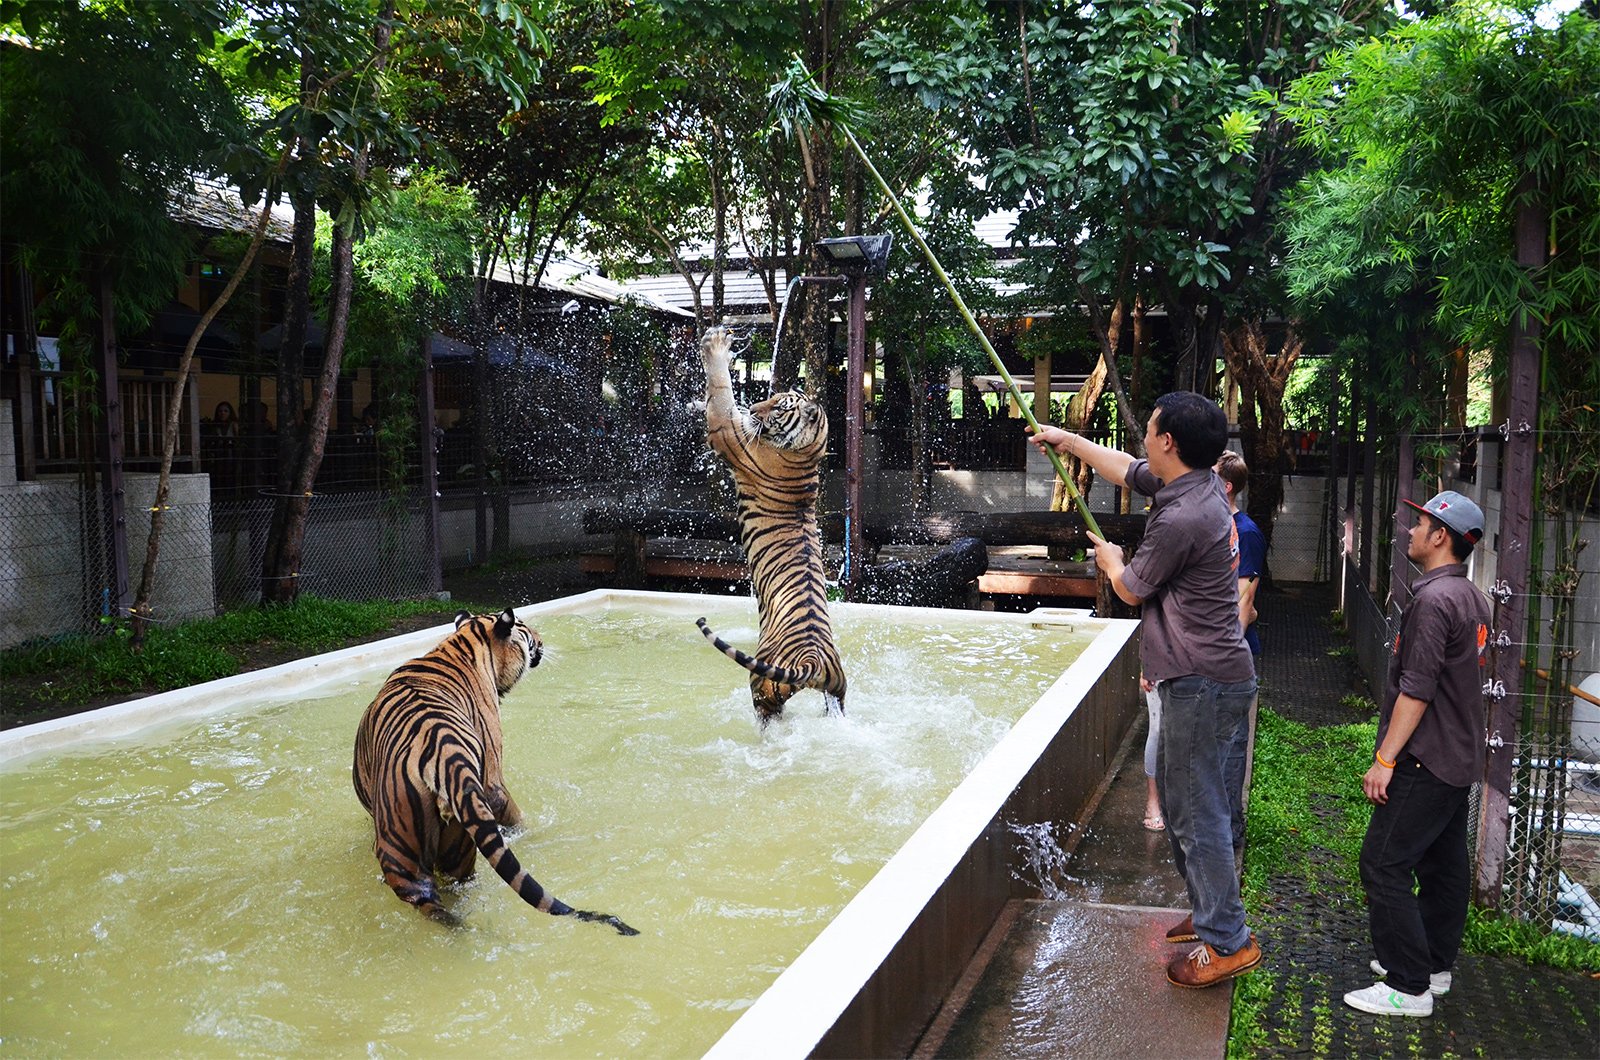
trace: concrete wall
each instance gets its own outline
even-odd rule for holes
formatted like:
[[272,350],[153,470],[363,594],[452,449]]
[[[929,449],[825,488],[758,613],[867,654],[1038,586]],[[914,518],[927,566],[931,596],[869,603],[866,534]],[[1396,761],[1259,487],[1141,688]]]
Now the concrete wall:
[[[1000,513],[1049,510],[1055,473],[1049,460],[1030,445],[1025,471],[985,471],[935,470],[930,508],[934,510],[985,513]],[[869,520],[892,520],[910,509],[912,474],[909,470],[875,470],[863,478],[863,503]],[[1087,498],[1091,511],[1111,512],[1114,505],[1114,488],[1096,478]],[[867,437],[863,463],[870,468],[876,466],[878,447],[877,438]],[[830,483],[831,491],[842,495],[842,482]]]
[[[72,477],[0,485],[0,647],[9,647],[34,638],[90,628],[106,607],[104,564],[98,558],[97,534],[85,535],[84,525],[94,526],[95,514],[82,512],[79,483]],[[210,527],[209,478],[205,475],[174,475],[171,481],[170,503],[151,603],[157,621],[164,623],[214,615]],[[143,566],[157,481],[154,474],[129,474],[125,480],[130,591],[136,589]]]
[[16,466],[17,459],[13,421],[14,417],[12,402],[3,400],[0,404],[0,488],[12,487],[17,483]]

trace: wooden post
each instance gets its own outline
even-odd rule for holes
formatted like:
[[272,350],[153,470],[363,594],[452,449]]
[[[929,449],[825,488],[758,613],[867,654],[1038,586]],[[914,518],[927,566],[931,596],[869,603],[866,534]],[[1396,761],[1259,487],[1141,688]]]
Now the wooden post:
[[865,369],[865,312],[866,274],[863,270],[850,276],[848,293],[847,354],[845,389],[845,453],[846,469],[845,492],[845,565],[844,578],[846,598],[854,601],[860,580],[864,539],[862,528],[864,515],[861,502],[862,431],[864,423],[864,398],[862,380]]
[[184,398],[188,413],[188,465],[191,473],[200,473],[203,469],[201,451],[201,434],[200,427],[201,413],[198,381],[199,371],[197,365],[191,367],[185,391]]
[[1035,418],[1041,425],[1048,424],[1050,420],[1051,377],[1053,365],[1052,351],[1046,350],[1036,358],[1034,366],[1034,395],[1033,410]]
[[[1496,543],[1497,577],[1491,593],[1496,608],[1489,643],[1496,644],[1493,669],[1488,685],[1488,744],[1477,834],[1475,900],[1484,907],[1500,908],[1509,835],[1512,762],[1518,747],[1523,688],[1532,686],[1532,674],[1523,675],[1521,645],[1526,641],[1534,503],[1534,463],[1538,444],[1539,322],[1532,314],[1512,320],[1510,368],[1507,381],[1507,418],[1501,426],[1504,448],[1500,525]],[[1546,216],[1531,174],[1523,178],[1518,187],[1515,242],[1518,265],[1530,270],[1542,266],[1546,257]]]
[[621,588],[633,589],[644,588],[646,580],[646,557],[647,537],[638,527],[619,525],[614,532],[613,553],[615,584]]
[[1362,465],[1363,470],[1360,531],[1359,568],[1363,583],[1369,592],[1373,591],[1373,578],[1372,550],[1375,537],[1374,517],[1375,493],[1377,470],[1377,440],[1376,421],[1377,413],[1375,389],[1369,387],[1366,394],[1365,407],[1366,424]]
[[123,412],[119,388],[113,299],[109,279],[102,273],[94,278],[99,315],[95,336],[94,354],[100,379],[99,400],[103,416],[99,441],[105,533],[107,606],[113,618],[127,615],[130,603],[130,581],[127,551],[126,502],[123,475]]
[[420,454],[424,524],[428,554],[427,580],[429,591],[435,594],[442,592],[442,550],[440,532],[440,511],[438,481],[438,441],[435,431],[435,402],[433,356],[434,337],[431,333],[423,342],[421,377],[419,390]]
[[18,434],[18,479],[32,480],[37,477],[37,461],[34,435],[37,412],[35,402],[36,397],[37,339],[33,313],[33,291],[30,274],[18,263],[12,263],[16,285],[12,300],[13,309],[10,321],[13,346],[18,372],[18,402],[16,411]]
[[[1327,560],[1326,570],[1342,584],[1342,576],[1335,558],[1338,554],[1335,544],[1333,513],[1338,510],[1338,470],[1335,458],[1335,444],[1342,437],[1339,410],[1340,383],[1338,367],[1336,362],[1330,380],[1328,419],[1320,438],[1327,446],[1328,452],[1321,526],[1319,530],[1319,544]],[[1343,608],[1342,591],[1340,587],[1340,607]]]
[[1358,449],[1361,397],[1361,372],[1357,370],[1352,372],[1350,383],[1350,410],[1349,421],[1344,432],[1345,450],[1345,495],[1342,507],[1339,588],[1341,610],[1348,617],[1349,605],[1345,591],[1349,583],[1344,571],[1346,567],[1353,569],[1356,561],[1356,534],[1355,495],[1357,475],[1359,470]]
[[1408,428],[1401,431],[1398,457],[1397,484],[1394,507],[1392,514],[1393,530],[1389,584],[1389,599],[1393,602],[1395,610],[1401,609],[1409,598],[1407,543],[1408,539],[1402,528],[1410,523],[1414,511],[1405,502],[1413,496],[1415,480],[1415,451],[1413,434]]

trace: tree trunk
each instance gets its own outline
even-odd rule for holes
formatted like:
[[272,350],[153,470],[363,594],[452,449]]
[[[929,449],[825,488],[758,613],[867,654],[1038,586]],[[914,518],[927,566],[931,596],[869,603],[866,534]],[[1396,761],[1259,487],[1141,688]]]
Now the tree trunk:
[[712,303],[712,324],[721,324],[725,314],[725,279],[728,199],[721,168],[727,153],[722,148],[721,139],[713,133],[711,147],[707,157],[710,189],[712,197],[713,218]]
[[[276,519],[273,526],[277,548],[269,540],[268,559],[271,566],[263,573],[263,601],[271,603],[291,603],[298,598],[305,528],[314,483],[322,460],[336,391],[348,323],[353,276],[354,217],[347,222],[335,224],[330,252],[332,277],[331,306],[324,341],[324,361],[313,403],[304,431],[287,496],[279,498],[283,520],[281,534]],[[393,0],[387,0],[374,30],[374,73],[385,67],[392,30]],[[369,147],[359,149],[351,164],[351,177],[358,187],[368,178]],[[297,425],[280,422],[280,439],[285,431],[295,431]],[[299,384],[296,379],[294,404],[297,408]],[[310,254],[303,258],[309,267]]]
[[1111,388],[1117,399],[1118,411],[1126,432],[1126,451],[1141,458],[1144,454],[1143,444],[1144,426],[1141,410],[1135,409],[1123,381],[1117,359],[1117,355],[1124,310],[1122,300],[1114,301],[1110,321],[1106,321],[1098,302],[1092,294],[1085,292],[1084,299],[1089,312],[1091,328],[1098,339]]
[[[833,129],[817,127],[802,133],[807,149],[807,183],[802,204],[803,238],[807,253],[807,267],[813,274],[827,271],[827,265],[815,243],[832,234]],[[803,296],[800,332],[806,372],[805,389],[810,396],[819,397],[825,393],[825,372],[830,359],[826,304],[833,287],[829,285],[802,285]],[[805,50],[806,68],[815,72],[819,88],[828,93],[837,81],[835,64],[843,55],[835,51],[835,32],[839,22],[842,0],[820,0],[806,33]]]
[[[1082,433],[1090,424],[1105,388],[1108,374],[1103,354],[1084,384],[1068,403],[1063,428],[1074,433]],[[1077,457],[1064,457],[1065,467],[1072,476],[1079,495],[1086,498],[1093,481],[1093,469]],[[1064,482],[1057,478],[1054,489],[1051,506],[1052,511],[1070,511],[1072,504]]]
[[1271,352],[1260,322],[1247,321],[1222,334],[1222,348],[1228,368],[1240,388],[1239,417],[1244,457],[1250,469],[1246,508],[1270,546],[1275,516],[1282,497],[1282,476],[1288,469],[1283,430],[1283,396],[1286,383],[1302,349],[1302,341],[1291,328],[1278,352]]
[[[301,185],[290,192],[295,214],[291,238],[291,257],[286,283],[285,321],[278,352],[277,393],[278,416],[277,461],[274,477],[273,515],[264,551],[261,592],[263,602],[286,602],[294,599],[294,587],[278,584],[288,575],[281,556],[290,519],[289,501],[299,457],[299,433],[294,428],[300,412],[301,387],[304,371],[304,346],[310,311],[310,280],[314,265],[315,245],[315,207],[313,194]],[[243,430],[265,432],[265,415],[244,418]]]
[[921,323],[917,340],[917,357],[905,361],[905,380],[910,412],[910,453],[911,489],[910,506],[913,513],[920,513],[928,508],[931,498],[931,452],[929,447],[926,393],[927,334],[926,323]]
[[[233,296],[244,277],[248,273],[263,242],[270,222],[273,194],[270,190],[263,202],[260,216],[251,241],[224,290],[202,316],[188,340],[177,369],[177,382],[166,411],[162,456],[155,499],[153,504],[145,559],[140,582],[130,614],[132,621],[130,648],[136,653],[142,651],[151,612],[151,600],[170,490],[171,468],[175,452],[184,394],[197,345],[208,327]],[[287,164],[289,152],[286,148],[268,185],[272,187]]]

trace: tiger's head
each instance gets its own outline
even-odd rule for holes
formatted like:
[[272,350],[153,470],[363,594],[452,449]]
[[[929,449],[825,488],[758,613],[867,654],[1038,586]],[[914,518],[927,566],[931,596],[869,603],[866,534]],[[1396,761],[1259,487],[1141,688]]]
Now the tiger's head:
[[491,666],[498,694],[503,696],[533,667],[538,665],[542,656],[542,643],[536,631],[517,618],[509,607],[498,615],[474,616],[464,611],[457,614],[454,626],[458,632],[469,626],[468,635],[488,646]]
[[828,435],[828,424],[825,412],[819,404],[798,391],[786,391],[774,395],[750,408],[750,414],[760,426],[760,438],[774,447],[787,450],[819,450],[825,446]]

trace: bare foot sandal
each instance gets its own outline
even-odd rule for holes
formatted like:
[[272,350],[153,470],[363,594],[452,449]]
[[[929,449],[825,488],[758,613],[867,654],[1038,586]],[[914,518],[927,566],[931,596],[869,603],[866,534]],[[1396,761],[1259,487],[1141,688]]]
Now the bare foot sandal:
[[1165,830],[1165,825],[1163,817],[1158,814],[1156,815],[1146,816],[1143,820],[1143,825],[1145,829],[1155,832],[1159,832]]

